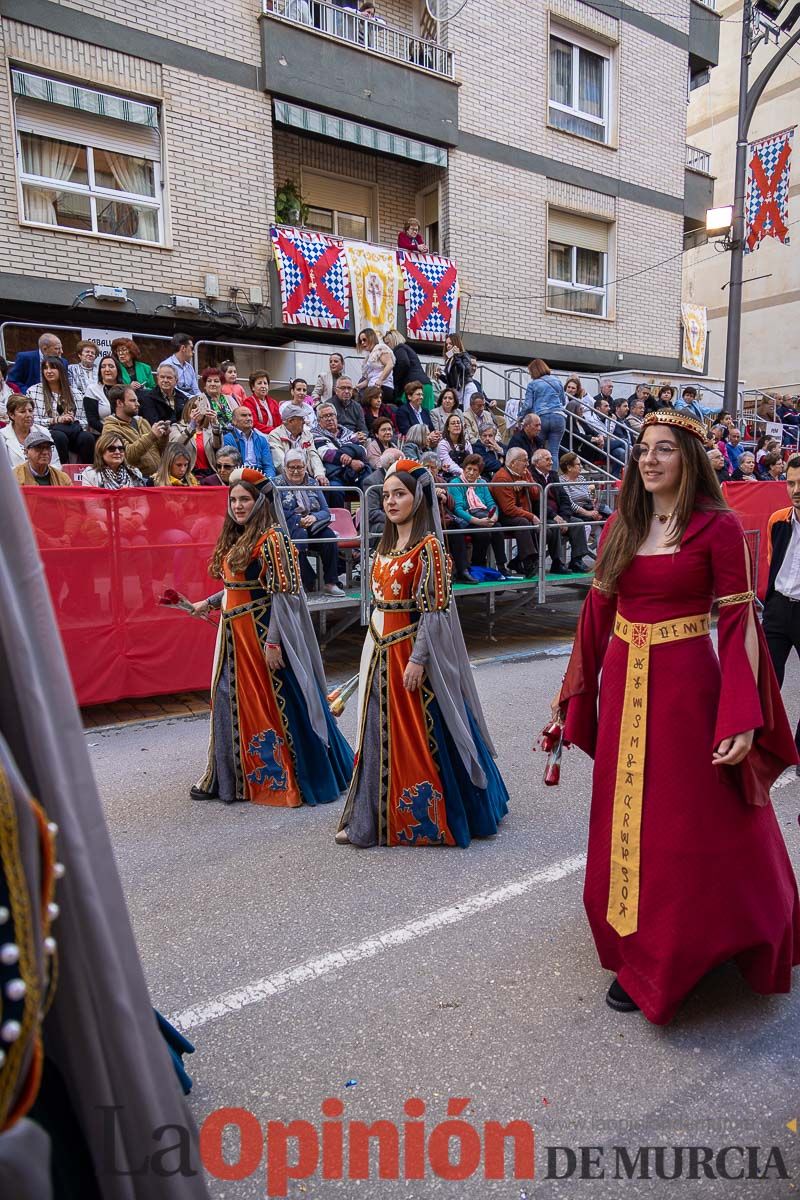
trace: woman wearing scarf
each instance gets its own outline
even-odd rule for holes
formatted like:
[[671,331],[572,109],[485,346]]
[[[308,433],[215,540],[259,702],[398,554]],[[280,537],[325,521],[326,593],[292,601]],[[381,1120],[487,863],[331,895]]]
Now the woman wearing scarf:
[[227,516],[215,548],[209,572],[223,583],[223,591],[193,606],[200,616],[215,608],[221,615],[213,673],[209,754],[205,773],[190,795],[197,800],[247,801],[264,805],[291,807],[335,801],[346,787],[352,771],[353,753],[338,729],[326,703],[326,683],[320,654],[301,584],[297,552],[284,531],[277,525],[271,482],[258,471],[247,468],[232,472]]
[[468,845],[472,837],[493,836],[507,810],[508,792],[493,760],[494,752],[483,718],[451,592],[449,563],[443,546],[439,510],[430,473],[418,463],[402,459],[388,469],[383,487],[386,524],[372,564],[371,583],[374,605],[361,659],[359,699],[359,737],[355,769],[336,841],[360,846]]
[[125,444],[117,431],[109,431],[100,435],[96,442],[93,466],[86,468],[82,473],[81,483],[85,486],[98,487],[111,490],[116,490],[127,487],[146,487],[146,481],[139,471],[127,465],[125,454]]

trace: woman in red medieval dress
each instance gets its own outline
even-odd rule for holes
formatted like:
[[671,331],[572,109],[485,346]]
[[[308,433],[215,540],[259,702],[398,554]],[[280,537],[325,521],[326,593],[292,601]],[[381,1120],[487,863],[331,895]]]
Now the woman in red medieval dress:
[[[665,409],[647,416],[620,491],[618,510],[604,531],[593,587],[583,606],[573,652],[556,705],[565,718],[565,737],[595,759],[584,902],[602,966],[616,973],[606,1000],[617,1011],[641,1010],[653,1023],[666,1024],[698,981],[717,965],[734,959],[751,988],[761,994],[789,991],[792,966],[800,963],[800,908],[794,874],[769,796],[771,783],[798,758],[764,639],[756,618],[749,551],[738,519],[727,507],[705,453],[701,426],[683,412]],[[709,613],[714,599],[719,605],[717,654],[711,642]]]

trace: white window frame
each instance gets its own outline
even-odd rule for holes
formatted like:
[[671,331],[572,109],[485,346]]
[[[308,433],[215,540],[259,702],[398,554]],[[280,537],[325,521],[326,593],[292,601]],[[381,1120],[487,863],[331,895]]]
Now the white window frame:
[[[587,319],[606,319],[609,311],[608,266],[609,252],[591,251],[602,255],[603,283],[598,287],[577,283],[577,252],[579,247],[573,245],[568,247],[570,251],[570,281],[551,278],[547,270],[547,291],[546,310]],[[554,305],[550,300],[550,288],[557,288],[562,291],[599,295],[603,297],[602,312],[586,313]],[[550,244],[567,245],[563,242],[557,242],[553,239],[548,238],[547,247],[548,264],[549,266]]]
[[[361,219],[365,221],[366,225],[366,233],[363,240],[368,242],[372,240],[372,218],[370,215],[355,213],[349,213],[342,209],[331,209],[322,205],[314,204],[310,204],[308,208],[332,214],[333,222],[332,220],[333,228],[330,232],[330,236],[352,239],[352,235],[346,235],[339,232],[339,216]],[[314,226],[308,226],[310,229]]]
[[[613,84],[612,61],[612,48],[604,43],[594,41],[567,27],[551,23],[548,31],[547,50],[547,90],[548,124],[559,132],[575,137],[580,137],[597,145],[612,145]],[[605,116],[601,118],[583,111],[577,106],[579,85],[579,59],[581,50],[587,51],[603,59],[603,95]],[[572,46],[572,93],[573,105],[566,105],[550,98],[550,42],[553,37]],[[596,126],[604,131],[603,139],[597,140],[579,132],[561,128],[550,120],[550,108],[567,113]]]
[[[132,245],[157,246],[163,247],[166,243],[165,233],[164,193],[161,166],[157,159],[149,159],[153,164],[155,197],[150,197],[101,187],[96,184],[94,166],[94,147],[76,138],[66,143],[82,147],[86,154],[88,179],[87,185],[52,179],[27,173],[23,170],[22,137],[27,131],[16,130],[16,136],[18,193],[21,219],[22,224],[41,229],[109,239]],[[92,228],[86,229],[34,221],[26,216],[24,185],[78,194],[89,199]],[[158,241],[126,237],[120,234],[107,233],[98,228],[97,207],[98,198],[154,209],[158,216]],[[50,137],[53,141],[65,141],[64,137],[51,137],[45,134],[32,134],[28,136]]]

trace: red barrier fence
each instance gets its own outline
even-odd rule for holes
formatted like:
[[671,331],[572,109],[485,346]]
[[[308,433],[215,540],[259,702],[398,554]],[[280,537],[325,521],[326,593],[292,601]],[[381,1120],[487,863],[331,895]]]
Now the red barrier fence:
[[[120,699],[204,689],[209,687],[215,634],[211,625],[191,619],[184,613],[158,605],[158,597],[169,587],[197,600],[217,589],[206,570],[224,515],[228,490],[221,488],[173,489],[127,489],[116,492],[86,487],[58,488],[27,487],[23,490],[40,550],[77,697],[81,705],[108,703]],[[766,588],[766,529],[770,513],[788,504],[784,485],[735,483],[724,486],[728,501],[739,514],[746,529],[760,529],[759,593]]]

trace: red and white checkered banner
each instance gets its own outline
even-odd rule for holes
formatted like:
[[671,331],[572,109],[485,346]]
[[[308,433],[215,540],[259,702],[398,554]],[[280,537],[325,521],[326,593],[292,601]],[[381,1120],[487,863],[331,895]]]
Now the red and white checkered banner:
[[788,200],[792,143],[795,126],[749,144],[748,151],[750,156],[745,205],[745,254],[754,251],[765,237],[775,237],[785,245],[789,244]]
[[303,324],[326,329],[347,330],[349,326],[350,281],[341,241],[309,230],[273,226],[270,231],[280,280],[283,322],[287,324]]
[[409,337],[413,339],[443,342],[448,334],[455,332],[456,326],[459,291],[457,264],[439,255],[398,252],[404,279],[406,320]]

